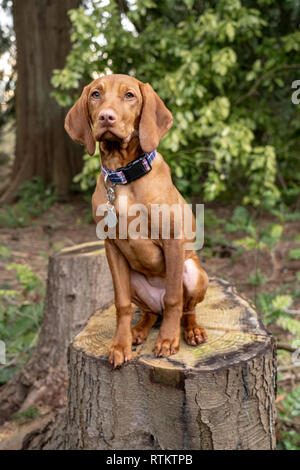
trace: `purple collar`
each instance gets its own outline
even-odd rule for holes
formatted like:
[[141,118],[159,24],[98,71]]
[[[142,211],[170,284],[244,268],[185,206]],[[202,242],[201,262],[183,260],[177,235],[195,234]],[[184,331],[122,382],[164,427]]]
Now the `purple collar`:
[[120,184],[127,184],[143,176],[151,171],[152,169],[151,163],[154,159],[156,155],[156,149],[152,153],[145,153],[141,156],[129,163],[125,167],[119,168],[116,170],[110,170],[101,165],[102,172],[104,176],[108,175],[108,179],[109,179],[111,183]]

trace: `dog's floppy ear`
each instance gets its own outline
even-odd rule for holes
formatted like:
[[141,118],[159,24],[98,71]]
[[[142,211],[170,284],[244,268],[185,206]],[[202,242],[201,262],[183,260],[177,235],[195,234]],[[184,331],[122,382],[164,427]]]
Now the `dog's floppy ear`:
[[87,103],[89,87],[87,85],[83,91],[80,98],[75,104],[69,111],[66,117],[65,122],[65,129],[72,139],[77,142],[85,146],[87,152],[92,156],[95,152],[95,141],[91,131],[90,122]]
[[143,151],[149,153],[156,149],[160,140],[172,126],[173,122],[172,114],[166,107],[163,102],[148,83],[146,84],[140,82],[140,88],[143,100],[143,104],[139,127],[139,135],[140,145]]

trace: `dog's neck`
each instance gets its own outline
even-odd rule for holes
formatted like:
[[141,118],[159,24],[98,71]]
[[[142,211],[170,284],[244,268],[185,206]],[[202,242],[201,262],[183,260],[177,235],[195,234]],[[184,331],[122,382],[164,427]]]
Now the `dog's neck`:
[[101,160],[102,165],[110,170],[115,170],[122,167],[126,166],[130,162],[134,160],[143,154],[143,150],[141,149],[138,137],[134,137],[125,145],[116,141],[101,141],[99,145]]

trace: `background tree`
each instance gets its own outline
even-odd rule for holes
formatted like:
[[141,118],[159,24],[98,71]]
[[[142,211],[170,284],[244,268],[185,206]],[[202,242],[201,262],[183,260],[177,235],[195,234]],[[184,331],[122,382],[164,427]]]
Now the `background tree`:
[[80,170],[82,164],[81,149],[73,143],[65,133],[64,128],[65,109],[61,108],[51,96],[51,77],[53,69],[64,65],[66,56],[70,49],[70,22],[68,16],[69,9],[80,6],[80,0],[46,0],[42,1],[34,0],[13,0],[13,13],[17,52],[16,127],[16,152],[12,175],[12,181],[2,200],[9,202],[14,198],[21,183],[30,179],[34,176],[39,176],[47,183],[51,181],[55,182],[57,195],[63,198],[68,194],[72,179]]
[[[0,72],[0,128],[5,124],[10,116],[14,114],[14,95],[13,91],[15,83],[13,73],[8,77],[5,69],[3,68]],[[12,28],[10,25],[4,24],[6,25],[0,24],[0,59],[3,54],[10,54],[10,56],[13,56],[13,46],[14,38]],[[3,0],[1,7],[0,14],[6,13],[9,17],[10,11],[10,5],[9,0]],[[10,91],[10,97],[6,100],[4,100],[5,94]]]

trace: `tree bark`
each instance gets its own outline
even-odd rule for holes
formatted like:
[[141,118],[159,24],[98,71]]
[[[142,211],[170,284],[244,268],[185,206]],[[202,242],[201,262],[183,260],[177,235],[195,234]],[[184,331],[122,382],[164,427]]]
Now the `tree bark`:
[[[39,433],[27,438],[25,449],[158,449],[173,450],[212,449],[216,450],[247,449],[275,449],[275,407],[276,365],[275,346],[272,338],[265,330],[258,312],[225,281],[212,279],[204,302],[198,305],[197,314],[199,323],[207,328],[208,338],[206,343],[196,348],[186,345],[182,339],[180,352],[168,358],[154,358],[152,351],[158,331],[157,327],[153,327],[146,342],[135,348],[134,359],[118,370],[113,370],[107,360],[108,347],[112,339],[115,326],[115,316],[114,307],[103,309],[91,317],[86,327],[77,336],[69,348],[69,379],[68,402],[66,414]],[[139,313],[135,312],[134,321],[138,321]]]
[[54,182],[56,186],[56,193],[62,199],[67,197],[73,177],[82,169],[82,149],[70,140],[64,130],[64,121],[66,110],[59,106],[54,98],[50,97],[51,87],[51,79],[53,70],[64,66],[66,57],[70,49],[70,30],[71,24],[67,14],[70,9],[79,7],[81,0],[14,0],[13,5],[14,28],[16,36],[17,62],[16,114],[17,118],[16,131],[16,150],[11,183],[0,201],[10,203],[14,199],[19,187],[22,182],[29,180],[34,176],[40,176],[46,183]]
[[103,242],[96,241],[64,249],[50,257],[49,264],[47,291],[45,303],[44,317],[37,348],[34,354],[22,370],[13,377],[11,381],[0,389],[0,421],[6,420],[13,412],[19,409],[25,409],[32,405],[39,403],[60,406],[64,404],[66,400],[67,370],[67,349],[74,337],[83,327],[89,318],[98,308],[111,302],[113,298],[113,290],[110,272],[107,264]]

